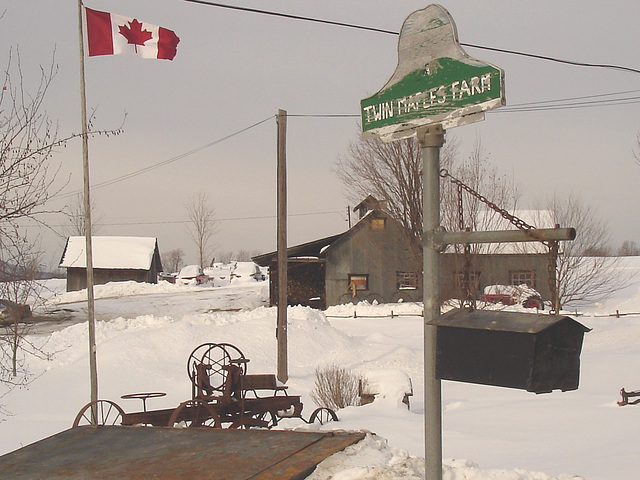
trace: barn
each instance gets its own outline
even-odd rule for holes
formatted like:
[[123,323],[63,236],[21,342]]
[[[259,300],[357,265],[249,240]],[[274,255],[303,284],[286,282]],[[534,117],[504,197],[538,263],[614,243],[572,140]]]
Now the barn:
[[[359,218],[356,224],[345,232],[288,248],[288,303],[294,305],[300,304],[322,309],[332,305],[363,301],[385,303],[403,301],[422,301],[422,255],[399,222],[386,211],[384,204],[369,196],[354,209]],[[470,273],[473,295],[479,299],[485,286],[496,284],[508,285],[526,283],[539,291],[545,300],[551,299],[548,284],[548,255],[540,253],[504,253],[488,255],[476,254],[471,256]],[[440,256],[441,262],[441,299],[461,298],[461,280],[464,268],[462,254],[445,253]],[[272,306],[277,304],[277,252],[271,252],[253,257],[253,261],[261,266],[270,268],[270,298]]]
[[[94,283],[97,285],[120,281],[132,281],[150,283],[157,283],[158,273],[162,271],[162,266],[157,241],[154,237],[96,236],[92,236],[92,248]],[[68,238],[58,267],[67,269],[67,291],[77,291],[87,287],[86,272],[86,247],[85,236],[73,236]]]
[[[288,302],[323,309],[331,305],[363,300],[383,302],[393,302],[401,300],[412,301],[420,300],[422,295],[421,276],[421,256],[413,247],[402,226],[394,219],[370,196],[353,210],[360,213],[358,222],[346,232],[289,248],[287,252],[288,260]],[[269,267],[271,304],[275,306],[277,297],[277,251],[253,257],[253,261],[259,265]]]

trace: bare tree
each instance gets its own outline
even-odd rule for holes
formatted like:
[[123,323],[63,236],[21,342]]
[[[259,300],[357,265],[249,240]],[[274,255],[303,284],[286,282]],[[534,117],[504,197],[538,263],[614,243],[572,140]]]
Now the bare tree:
[[[52,193],[51,188],[54,183],[56,171],[50,172],[50,160],[56,147],[64,144],[68,139],[59,140],[57,127],[42,110],[45,96],[55,73],[55,66],[48,71],[42,70],[39,86],[35,93],[25,91],[23,86],[19,55],[15,65],[10,57],[0,96],[0,243],[0,250],[8,249],[7,240],[10,236],[12,242],[16,237],[10,234],[17,231],[17,222],[26,219],[33,219],[42,209]],[[19,80],[14,84],[14,77]]]
[[618,256],[640,256],[640,247],[633,241],[624,241],[617,251]]
[[0,382],[12,386],[25,385],[29,379],[29,373],[24,353],[28,353],[34,356],[43,357],[43,352],[25,339],[31,327],[28,321],[32,315],[31,307],[40,302],[41,298],[42,285],[37,281],[40,275],[39,268],[42,256],[41,252],[35,250],[32,245],[22,245],[15,249],[10,263],[3,264],[0,287],[0,297],[8,303],[7,314],[0,322]]
[[[39,285],[36,281],[40,258],[36,239],[27,237],[24,227],[31,223],[43,225],[39,220],[39,215],[46,212],[46,204],[63,186],[58,186],[57,177],[60,166],[51,162],[56,150],[78,135],[73,134],[63,138],[59,137],[58,126],[48,115],[44,109],[44,101],[57,70],[55,62],[47,69],[41,67],[39,82],[36,88],[29,91],[25,88],[19,52],[11,49],[0,88],[0,297],[14,301],[19,304],[33,303]],[[0,342],[0,382],[11,385],[27,383],[26,363],[20,363],[20,354],[34,353],[28,346],[20,322],[14,321],[6,326]],[[94,131],[89,134],[119,134],[121,129],[109,131]]]
[[[86,232],[85,222],[86,218],[83,194],[80,193],[75,196],[73,201],[65,207],[64,212],[68,219],[69,223],[65,230],[68,236],[84,236]],[[98,212],[95,206],[94,198],[91,198],[90,212],[91,220],[91,228],[92,234],[100,233],[101,223],[103,218],[102,214]]]
[[168,272],[178,272],[184,263],[184,251],[179,248],[162,253],[162,264]]
[[[37,214],[44,213],[44,207],[50,196],[56,192],[53,188],[58,170],[50,161],[56,148],[65,144],[70,137],[59,139],[57,127],[43,110],[43,101],[57,70],[53,63],[49,70],[41,69],[40,82],[35,91],[27,92],[24,87],[19,54],[9,51],[9,58],[0,92],[0,297],[20,305],[20,312],[27,302],[32,303],[38,285],[35,281],[41,257],[35,246],[35,239],[26,237],[23,227],[30,222],[38,222]],[[20,354],[25,352],[23,324],[20,317],[12,311],[9,320],[3,327],[0,337],[0,382],[10,385],[26,384],[28,378],[27,365],[20,360]]]
[[[359,139],[350,143],[347,156],[339,158],[335,169],[338,177],[342,180],[350,200],[357,203],[370,194],[379,200],[385,201],[387,210],[418,240],[422,235],[422,211],[423,207],[422,190],[422,147],[415,137],[403,140],[386,143],[374,138]],[[505,210],[515,209],[519,196],[519,192],[512,179],[490,164],[489,157],[478,139],[466,160],[460,162],[458,142],[453,138],[448,140],[441,152],[441,168]],[[492,215],[478,198],[465,194],[463,198],[464,226],[472,230],[488,230],[498,221],[499,215]],[[460,230],[458,188],[447,176],[441,184],[441,215],[443,226],[450,231]]]
[[[595,209],[573,194],[560,195],[555,194],[536,207],[537,215],[551,215],[554,223],[561,226],[574,227],[578,233],[574,241],[560,242],[556,267],[557,303],[559,309],[570,304],[577,305],[600,300],[628,285],[634,276],[619,270],[619,257],[610,256],[611,249],[608,228]],[[536,223],[543,224],[543,219],[539,218]]]
[[212,243],[214,235],[217,233],[217,221],[215,217],[215,209],[208,204],[207,197],[204,193],[199,193],[192,198],[186,206],[189,219],[191,223],[189,233],[197,248],[199,259],[199,264],[201,268],[209,264],[208,259],[212,258]]
[[[422,148],[415,136],[408,139],[385,143],[376,138],[363,138],[350,142],[347,155],[338,159],[335,168],[336,173],[343,183],[349,200],[357,204],[368,195],[385,202],[388,212],[403,225],[415,240],[422,238],[422,211],[423,207],[422,194]],[[455,142],[445,144],[441,155],[443,164],[448,164],[456,148]]]
[[229,264],[234,257],[234,253],[230,251],[219,251],[217,254],[217,261],[222,263],[225,264]]

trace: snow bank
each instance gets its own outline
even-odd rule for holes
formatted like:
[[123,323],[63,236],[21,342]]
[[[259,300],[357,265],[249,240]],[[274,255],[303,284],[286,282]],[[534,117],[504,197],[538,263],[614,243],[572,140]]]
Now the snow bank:
[[[366,436],[361,442],[348,447],[343,451],[335,454],[321,462],[307,480],[394,480],[398,479],[415,480],[424,479],[425,458],[409,456],[406,451],[396,448],[390,447],[385,439],[374,434],[368,432]],[[563,474],[556,477],[552,477],[540,472],[529,472],[522,470],[484,470],[474,463],[466,460],[448,460],[443,463],[443,480],[585,480],[579,476]]]
[[[602,316],[624,305],[628,312],[640,311],[640,285],[635,283],[600,305],[584,307],[578,320],[594,330],[585,335],[581,364],[580,389],[571,392],[534,395],[523,391],[454,382],[442,382],[444,480],[609,480],[613,478],[634,478],[640,467],[634,437],[640,414],[640,406],[617,407],[620,388],[640,389],[638,343],[640,336],[640,315]],[[373,403],[339,410],[340,423],[306,427],[298,420],[283,421],[279,428],[366,430],[373,433],[362,442],[324,461],[311,478],[354,479],[421,479],[424,463],[423,347],[421,305],[412,303],[380,305],[358,304],[358,318],[353,318],[353,305],[331,307],[325,312],[297,306],[288,308],[289,358],[289,392],[301,395],[306,416],[316,407],[309,394],[314,386],[314,372],[317,366],[337,364],[365,376],[373,374],[381,392]],[[268,282],[247,281],[220,287],[177,287],[171,284],[146,285],[130,282],[97,286],[96,311],[106,320],[96,322],[100,398],[115,400],[128,412],[140,408],[139,401],[119,399],[122,394],[144,391],[166,391],[167,397],[150,400],[148,408],[172,408],[191,396],[191,385],[186,372],[187,357],[196,346],[206,342],[229,342],[239,347],[250,360],[249,373],[274,373],[276,369],[276,308],[261,306],[268,294]],[[40,346],[46,357],[27,357],[33,380],[28,388],[8,391],[0,385],[0,455],[68,428],[79,409],[89,400],[87,329],[85,321],[48,335],[30,335],[27,340]],[[397,400],[407,386],[407,376],[414,391],[409,409]],[[82,300],[81,292],[58,294],[51,303]],[[625,268],[640,270],[640,259],[627,259]],[[82,304],[69,303],[64,307],[82,314]],[[371,317],[360,316],[360,307]],[[52,291],[65,284],[58,281]]]

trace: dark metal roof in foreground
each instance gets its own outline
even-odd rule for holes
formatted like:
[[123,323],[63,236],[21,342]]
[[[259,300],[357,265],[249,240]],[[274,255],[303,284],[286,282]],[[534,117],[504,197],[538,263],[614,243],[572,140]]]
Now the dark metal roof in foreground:
[[538,333],[562,321],[572,322],[581,327],[586,332],[591,330],[568,316],[556,316],[552,315],[490,310],[478,310],[454,309],[428,322],[428,324],[445,327],[457,327],[473,329],[527,333]]
[[0,457],[0,477],[14,480],[55,479],[116,479],[120,480],[145,479],[206,479],[235,480],[302,479],[309,475],[320,461],[365,437],[363,432],[305,432],[258,430],[202,429],[181,429],[148,427],[86,426],[70,429]]

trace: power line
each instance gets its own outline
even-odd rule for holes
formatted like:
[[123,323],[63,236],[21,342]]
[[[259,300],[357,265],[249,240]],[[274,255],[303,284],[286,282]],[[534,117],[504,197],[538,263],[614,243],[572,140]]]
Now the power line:
[[[156,225],[179,224],[189,224],[193,222],[190,220],[162,220],[160,221],[143,221],[115,222],[105,223],[99,222],[95,225],[102,227],[103,226],[122,226],[145,225]],[[261,216],[233,217],[216,219],[216,222],[241,221],[252,220],[275,219],[276,215],[265,215]],[[330,215],[337,214],[342,216],[344,212],[336,211],[324,211],[322,212],[288,213],[288,217],[316,216],[321,215]],[[61,228],[68,227],[68,224],[63,224],[59,225],[47,225],[48,228]],[[27,225],[25,228],[36,227]]]
[[[399,32],[343,22],[320,19],[304,16],[237,6],[202,0],[183,0],[188,2],[228,9],[290,19],[331,25],[399,36]],[[640,74],[639,69],[611,64],[601,64],[560,59],[555,57],[493,47],[489,47],[461,42],[460,45],[467,47],[489,51],[532,58],[564,64],[583,67],[612,69]]]
[[202,0],[183,0],[188,2],[201,4],[228,9],[246,12],[255,13],[284,18],[338,26],[395,35],[398,35],[398,32],[382,29],[334,21],[319,19],[296,15],[257,9],[224,4]]
[[562,99],[551,100],[510,105],[491,113],[529,112],[583,108],[624,105],[631,104],[635,104],[640,102],[640,96],[636,95],[616,98],[602,98],[605,97],[620,96],[640,92],[640,90],[631,90],[631,91],[585,96]]
[[[111,185],[140,175],[177,161],[204,150],[236,136],[260,125],[274,118],[274,116],[270,116],[260,121],[226,136],[192,150],[160,162],[112,179],[91,185],[91,189],[96,189]],[[82,192],[78,190],[73,192],[54,196],[51,198],[58,198],[62,199],[74,196]]]
[[616,92],[601,94],[597,94],[582,96],[572,97],[564,99],[545,100],[545,101],[532,102],[517,104],[516,106],[538,105],[540,104],[560,102],[567,101],[580,100],[605,97],[620,95],[623,95],[635,93],[640,93],[640,90],[636,89],[634,90],[624,91],[620,92]]
[[360,118],[361,114],[287,114],[288,117],[296,117],[317,118]]
[[622,66],[611,64],[598,64],[594,63],[565,60],[549,56],[509,50],[491,47],[482,46],[464,43],[461,43],[463,46],[496,52],[510,54],[532,58],[560,63],[574,66],[578,66],[596,68],[612,69],[630,72],[640,74],[640,70],[629,67]]
[[519,108],[515,106],[495,111],[495,113],[531,112],[538,111],[567,110],[586,108],[626,105],[628,105],[640,103],[640,97],[636,97],[632,99],[625,99],[590,102],[586,102],[574,104],[550,105],[542,105],[535,107],[527,107]]

